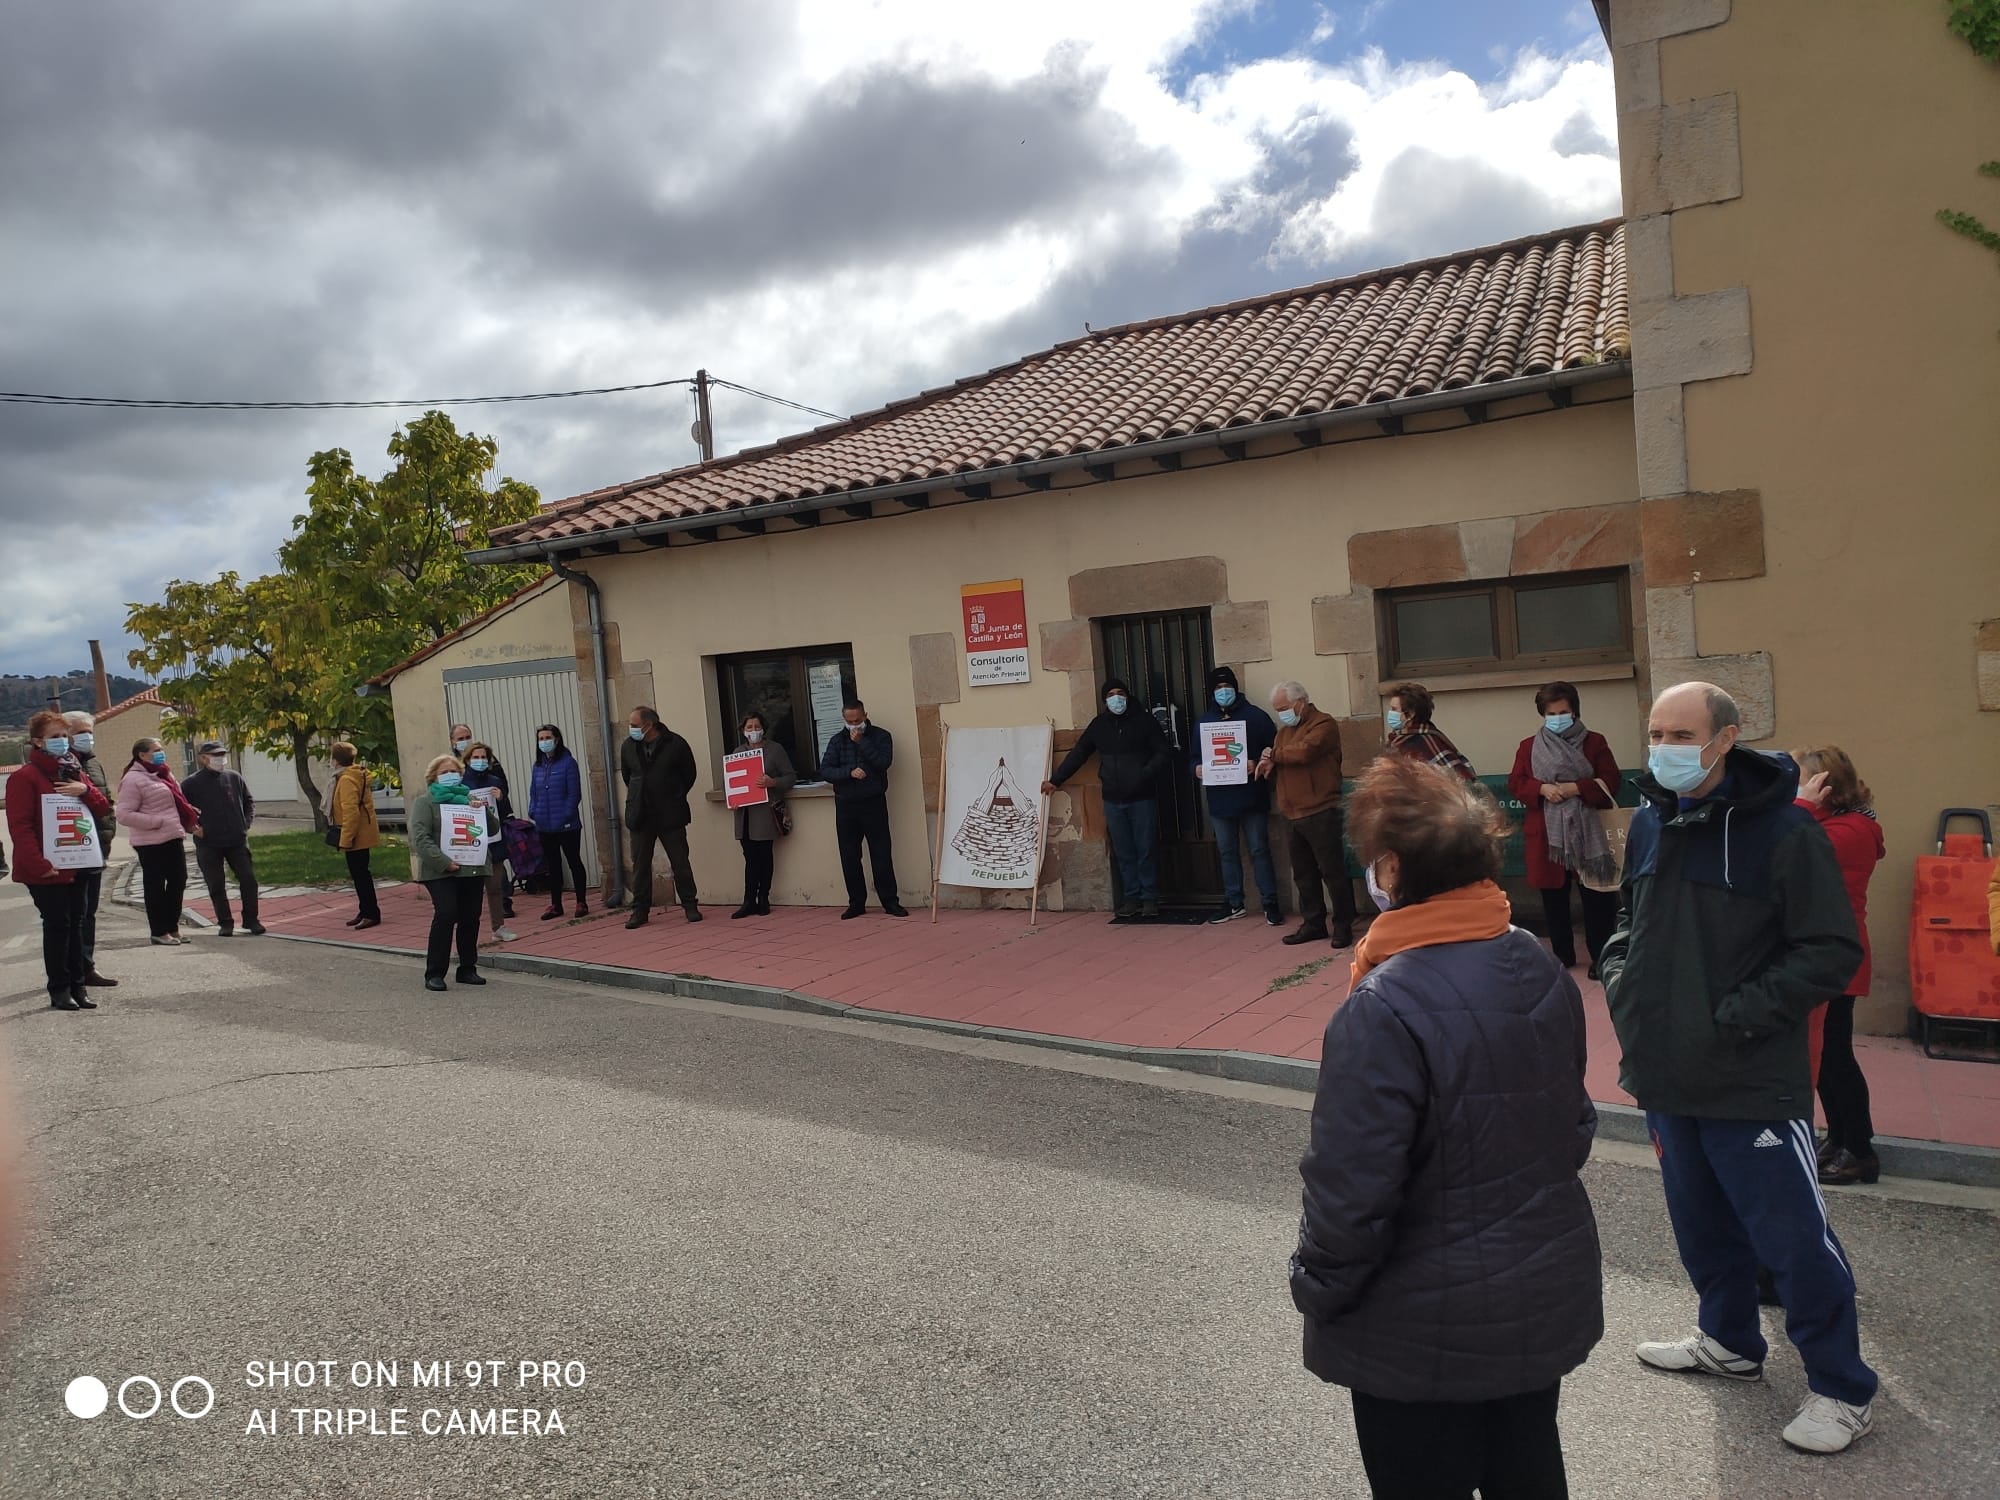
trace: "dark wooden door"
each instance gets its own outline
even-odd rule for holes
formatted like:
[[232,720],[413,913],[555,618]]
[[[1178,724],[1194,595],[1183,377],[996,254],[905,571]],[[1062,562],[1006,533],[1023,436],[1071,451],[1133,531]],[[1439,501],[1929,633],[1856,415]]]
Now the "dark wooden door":
[[1213,660],[1209,610],[1108,617],[1099,621],[1107,674],[1129,682],[1139,707],[1151,712],[1175,745],[1175,771],[1160,796],[1158,872],[1162,904],[1187,907],[1212,905],[1221,899],[1220,868],[1200,789],[1186,768],[1203,702],[1204,679]]

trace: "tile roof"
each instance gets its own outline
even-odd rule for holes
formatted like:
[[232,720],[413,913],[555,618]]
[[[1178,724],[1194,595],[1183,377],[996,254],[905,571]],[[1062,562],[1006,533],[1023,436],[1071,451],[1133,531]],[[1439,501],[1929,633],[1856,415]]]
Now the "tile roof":
[[156,687],[150,687],[95,715],[96,722],[100,722],[141,705],[154,705],[167,706]]
[[572,546],[613,528],[736,511],[762,503],[839,495],[928,479],[960,484],[981,471],[1037,460],[1113,461],[1130,444],[1240,428],[1433,393],[1466,390],[1493,383],[1630,359],[1629,311],[1622,226],[1613,221],[1087,334],[994,370],[767,446],[557,502],[533,520],[494,533],[493,548],[545,542]]

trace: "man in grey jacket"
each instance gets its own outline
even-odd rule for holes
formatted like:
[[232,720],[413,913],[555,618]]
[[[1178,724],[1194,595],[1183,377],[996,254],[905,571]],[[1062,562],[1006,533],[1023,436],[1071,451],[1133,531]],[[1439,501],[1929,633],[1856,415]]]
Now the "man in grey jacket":
[[240,891],[245,933],[260,937],[266,930],[258,920],[259,889],[247,836],[254,814],[254,800],[242,775],[228,768],[225,746],[210,739],[198,748],[199,769],[184,782],[183,793],[201,815],[194,843],[197,865],[207,885],[220,936],[232,936],[234,925],[224,868],[236,875]]

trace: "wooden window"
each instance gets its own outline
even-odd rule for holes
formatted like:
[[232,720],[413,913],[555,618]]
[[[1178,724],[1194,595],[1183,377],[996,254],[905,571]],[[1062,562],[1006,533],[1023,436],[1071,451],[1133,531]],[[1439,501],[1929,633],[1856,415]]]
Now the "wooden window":
[[1571,574],[1385,592],[1380,596],[1388,675],[1394,677],[1632,662],[1629,573],[1622,571],[1594,574]]
[[819,780],[819,755],[841,724],[841,703],[858,696],[851,646],[842,644],[716,658],[723,744],[727,751],[737,748],[743,716],[755,710],[764,716],[768,740],[786,748],[802,783]]

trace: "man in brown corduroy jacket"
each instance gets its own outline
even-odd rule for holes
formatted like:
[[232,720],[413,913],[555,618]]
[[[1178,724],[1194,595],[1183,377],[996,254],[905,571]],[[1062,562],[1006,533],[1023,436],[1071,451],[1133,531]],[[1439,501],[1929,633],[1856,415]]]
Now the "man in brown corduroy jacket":
[[1292,946],[1329,938],[1324,888],[1332,891],[1331,947],[1342,950],[1352,945],[1355,910],[1352,881],[1346,872],[1341,791],[1343,778],[1342,749],[1338,722],[1312,704],[1302,684],[1287,680],[1272,690],[1271,702],[1278,724],[1274,745],[1261,756],[1255,774],[1273,779],[1276,805],[1289,824],[1291,860],[1302,920],[1300,926],[1281,941]]

